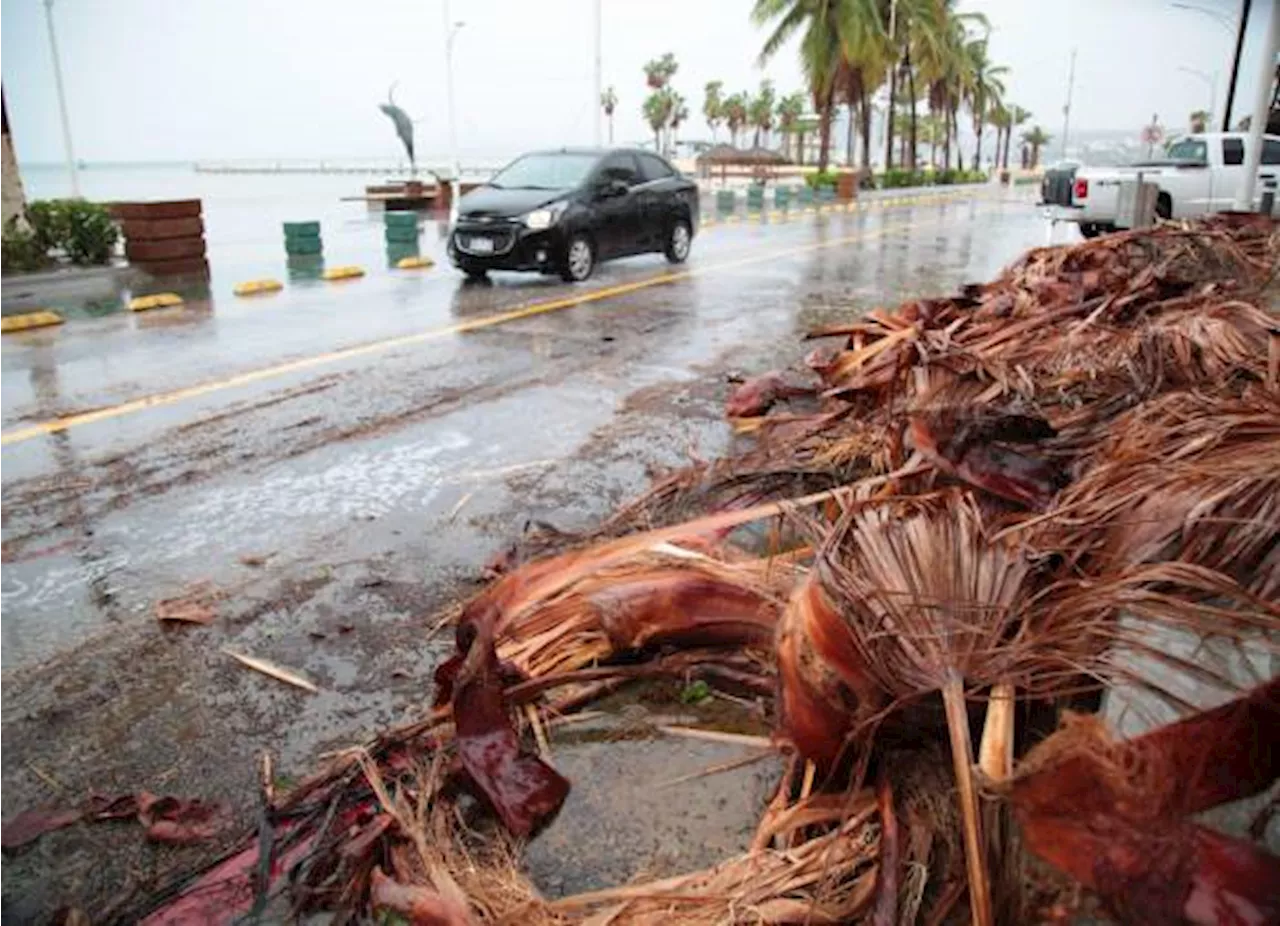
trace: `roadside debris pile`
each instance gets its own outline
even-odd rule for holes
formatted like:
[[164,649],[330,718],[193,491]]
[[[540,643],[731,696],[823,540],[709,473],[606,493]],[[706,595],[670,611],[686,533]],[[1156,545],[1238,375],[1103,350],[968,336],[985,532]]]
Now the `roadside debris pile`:
[[[1280,769],[1280,682],[1243,692],[1213,668],[1160,645],[1164,635],[1208,635],[1268,653],[1280,624],[1280,330],[1263,302],[1280,250],[1271,222],[1238,215],[1109,236],[1074,246],[1033,250],[995,280],[948,298],[915,301],[820,331],[806,373],[774,373],[738,386],[728,402],[747,447],[729,457],[669,474],[589,537],[547,540],[457,611],[455,655],[438,669],[435,712],[347,754],[287,795],[264,794],[261,830],[237,855],[158,900],[152,922],[226,920],[274,900],[295,910],[338,909],[347,922],[385,908],[419,923],[1001,922],[1039,921],[1085,898],[1126,922],[1277,922],[1280,863],[1254,844],[1192,823],[1191,814],[1268,788]],[[566,715],[632,679],[672,674],[776,696],[776,741],[791,764],[747,851],[705,871],[558,899],[544,899],[520,872],[519,845],[555,815],[571,786],[546,760],[545,741]],[[1093,712],[1110,685],[1163,695],[1191,716],[1128,742],[1112,740]],[[1186,703],[1187,680],[1215,691],[1213,710]]]

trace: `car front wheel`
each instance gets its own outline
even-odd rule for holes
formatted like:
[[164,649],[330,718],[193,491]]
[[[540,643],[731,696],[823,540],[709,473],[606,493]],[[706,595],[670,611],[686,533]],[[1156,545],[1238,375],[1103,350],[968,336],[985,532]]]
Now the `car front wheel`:
[[595,255],[590,241],[585,235],[577,234],[571,238],[566,249],[564,264],[561,271],[562,278],[567,282],[581,282],[589,278],[594,268]]
[[691,231],[689,225],[685,221],[681,220],[674,223],[669,232],[664,252],[668,261],[674,264],[682,263],[687,259],[691,246]]

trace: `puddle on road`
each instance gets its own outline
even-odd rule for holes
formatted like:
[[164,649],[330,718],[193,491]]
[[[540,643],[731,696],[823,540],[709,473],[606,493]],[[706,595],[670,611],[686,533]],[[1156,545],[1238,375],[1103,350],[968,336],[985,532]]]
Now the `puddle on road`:
[[539,889],[552,898],[622,884],[639,877],[664,877],[709,867],[748,848],[761,814],[781,776],[785,760],[773,753],[746,765],[706,776],[700,772],[761,754],[753,745],[711,741],[664,734],[659,728],[668,725],[768,736],[770,730],[761,713],[715,694],[699,705],[687,706],[679,702],[679,687],[672,683],[637,687],[591,706],[607,716],[565,726],[550,733],[553,765],[573,784],[565,804],[554,822],[527,847],[524,868]]

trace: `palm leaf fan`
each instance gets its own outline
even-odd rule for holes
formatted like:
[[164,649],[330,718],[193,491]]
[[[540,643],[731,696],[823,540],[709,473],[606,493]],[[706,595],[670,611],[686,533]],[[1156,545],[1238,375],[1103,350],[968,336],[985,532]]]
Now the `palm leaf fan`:
[[892,701],[903,705],[933,692],[942,692],[964,825],[965,848],[974,923],[992,923],[990,889],[980,827],[970,731],[964,692],[966,684],[988,686],[1001,681],[1008,668],[1001,654],[1007,640],[1016,633],[1034,589],[1035,567],[1014,544],[988,540],[977,502],[969,492],[956,491],[929,501],[908,500],[857,511],[842,519],[819,561],[820,573],[847,632],[845,647],[861,661],[860,670]]

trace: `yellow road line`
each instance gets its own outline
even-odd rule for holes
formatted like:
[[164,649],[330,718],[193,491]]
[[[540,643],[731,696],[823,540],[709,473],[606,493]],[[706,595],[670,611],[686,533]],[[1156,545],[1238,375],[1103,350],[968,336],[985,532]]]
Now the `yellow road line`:
[[620,296],[718,271],[770,261],[777,258],[830,249],[943,221],[939,219],[899,223],[842,237],[658,275],[640,280],[599,289],[566,298],[535,303],[512,310],[406,335],[401,335],[298,359],[204,383],[128,401],[117,405],[53,419],[0,434],[0,445],[7,446],[24,442],[40,436],[119,417],[298,372],[395,348],[487,328]]

